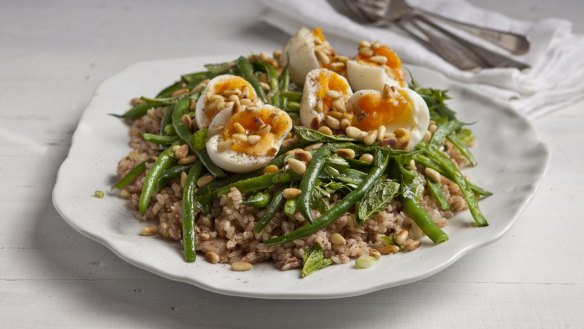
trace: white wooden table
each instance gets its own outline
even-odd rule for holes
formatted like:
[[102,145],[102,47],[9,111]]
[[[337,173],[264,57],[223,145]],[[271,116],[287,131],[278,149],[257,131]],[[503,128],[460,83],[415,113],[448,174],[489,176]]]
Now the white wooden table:
[[[245,53],[250,50],[270,50],[282,45],[287,36],[256,20],[262,8],[254,2],[228,2],[217,0],[199,4],[192,1],[76,1],[72,0],[34,1],[9,0],[0,2],[0,187],[0,328],[214,328],[225,327],[386,328],[495,328],[584,328],[584,216],[581,209],[584,199],[584,103],[578,103],[535,122],[542,136],[552,149],[551,167],[534,199],[508,234],[498,242],[472,253],[448,269],[424,281],[355,298],[325,301],[273,301],[236,298],[212,294],[191,286],[170,281],[138,269],[120,260],[105,248],[73,231],[57,214],[51,203],[51,194],[57,170],[69,148],[71,135],[83,110],[99,82],[133,62],[152,59],[198,55]],[[566,17],[576,22],[576,30],[583,31],[582,15],[584,3],[576,0],[558,3],[550,1],[481,1],[475,2],[521,18]]]

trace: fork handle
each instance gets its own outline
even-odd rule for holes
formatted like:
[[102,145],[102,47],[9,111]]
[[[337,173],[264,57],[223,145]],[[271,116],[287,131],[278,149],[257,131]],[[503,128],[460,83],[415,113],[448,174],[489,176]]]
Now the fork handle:
[[469,33],[480,37],[502,48],[507,50],[516,55],[524,54],[530,49],[530,42],[526,36],[511,32],[503,31],[459,21],[429,12],[416,8],[415,13],[420,16],[425,16],[429,18],[433,18],[439,20],[452,26],[463,30]]

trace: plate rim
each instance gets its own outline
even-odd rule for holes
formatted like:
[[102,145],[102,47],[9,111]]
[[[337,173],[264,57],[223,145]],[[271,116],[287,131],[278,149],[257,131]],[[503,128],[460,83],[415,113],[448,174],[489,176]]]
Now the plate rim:
[[89,102],[81,115],[71,139],[71,144],[66,157],[60,165],[52,193],[52,202],[56,210],[66,223],[84,236],[101,244],[127,263],[170,280],[186,283],[215,293],[232,296],[266,299],[333,299],[357,296],[418,281],[431,276],[447,268],[466,255],[479,248],[495,242],[508,232],[525,208],[531,201],[548,169],[551,159],[549,146],[540,138],[540,134],[531,122],[524,114],[514,110],[502,101],[489,98],[469,86],[450,79],[442,73],[423,67],[411,65],[407,65],[407,68],[413,68],[417,71],[426,71],[443,79],[459,88],[496,105],[500,107],[523,122],[528,128],[534,139],[538,143],[533,146],[539,148],[545,158],[545,162],[534,175],[537,179],[530,183],[526,194],[528,195],[515,210],[510,219],[497,233],[481,241],[469,244],[454,253],[446,260],[424,273],[401,280],[388,282],[381,282],[365,288],[353,288],[334,293],[304,293],[299,294],[291,293],[253,293],[226,288],[220,288],[208,284],[203,281],[163,272],[151,264],[129,257],[111,241],[105,237],[94,234],[67,215],[67,210],[63,207],[66,203],[59,199],[59,190],[63,184],[63,178],[66,167],[72,161],[71,152],[78,141],[81,133],[79,127],[86,117],[96,98],[109,82],[139,66],[155,64],[159,65],[186,60],[201,60],[205,58],[216,60],[222,58],[235,58],[236,56],[228,55],[226,56],[198,56],[158,59],[137,62],[127,66],[123,69],[103,80],[95,89]]

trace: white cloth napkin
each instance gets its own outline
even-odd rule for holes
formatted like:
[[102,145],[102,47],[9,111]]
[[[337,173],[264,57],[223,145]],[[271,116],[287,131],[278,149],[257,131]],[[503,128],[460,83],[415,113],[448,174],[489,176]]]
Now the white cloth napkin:
[[[530,69],[522,71],[512,68],[503,68],[483,69],[477,72],[462,71],[453,66],[412,39],[391,29],[360,25],[336,12],[325,0],[262,0],[268,9],[262,17],[266,22],[290,34],[294,33],[302,26],[314,27],[320,26],[327,35],[333,35],[352,43],[343,45],[333,44],[334,48],[355,51],[355,41],[366,40],[378,40],[394,49],[405,63],[427,67],[440,72],[452,79],[468,84],[473,84],[483,92],[507,103],[530,118],[536,118],[584,98],[584,36],[573,34],[570,21],[552,18],[534,22],[530,22],[514,19],[495,12],[482,9],[460,0],[410,0],[409,3],[441,15],[490,27],[525,34],[530,38],[531,48],[527,54],[513,57],[517,60],[531,65]],[[481,44],[495,51],[502,51],[486,42]],[[340,51],[347,55],[351,52]]]

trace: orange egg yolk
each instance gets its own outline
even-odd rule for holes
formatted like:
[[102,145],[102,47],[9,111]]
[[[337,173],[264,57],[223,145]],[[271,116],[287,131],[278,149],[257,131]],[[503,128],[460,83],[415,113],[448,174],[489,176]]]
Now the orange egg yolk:
[[413,105],[409,97],[405,91],[400,90],[397,95],[392,98],[383,98],[380,94],[374,93],[362,95],[357,102],[358,110],[354,116],[352,125],[364,131],[369,131],[377,129],[380,125],[386,125],[390,124],[402,116],[412,116]]
[[312,33],[314,37],[314,38],[318,39],[321,43],[325,42],[326,40],[322,31],[321,28],[317,27],[318,28],[313,29]]
[[337,91],[344,95],[348,92],[349,87],[346,81],[343,77],[337,74],[332,74],[329,72],[325,72],[321,71],[319,75],[318,80],[319,89],[317,95],[317,99],[322,99],[325,105],[325,108],[330,108],[332,101],[329,97],[326,97],[327,90]]
[[[244,111],[234,114],[231,118],[223,131],[223,136],[225,140],[232,140],[233,142],[231,149],[237,152],[255,156],[272,155],[273,149],[277,147],[277,143],[283,134],[287,134],[288,128],[292,126],[291,118],[286,113],[281,111],[276,112],[266,108],[254,111]],[[235,127],[236,122],[244,127],[248,135],[254,135],[256,134],[260,136],[260,141],[253,145],[247,142],[233,139],[232,135],[238,133]],[[262,135],[258,134],[257,131],[264,123],[271,126],[270,132]]]
[[[381,46],[373,50],[375,56],[382,56],[386,58],[387,62],[383,66],[391,71],[396,79],[402,87],[405,85],[405,76],[402,69],[401,61],[397,54],[393,50],[386,46]],[[358,54],[357,57],[358,62],[370,65],[379,66],[382,65],[372,60],[370,58],[361,54]]]
[[[227,90],[231,90],[235,89],[243,91],[244,86],[248,86],[247,87],[249,94],[247,98],[249,98],[253,100],[257,97],[251,85],[244,79],[240,77],[232,77],[232,78],[221,81],[214,84],[213,90],[213,94],[222,95]],[[205,105],[205,114],[208,120],[212,120],[216,115],[220,111],[217,109],[207,110],[207,105],[209,105],[208,100]]]

